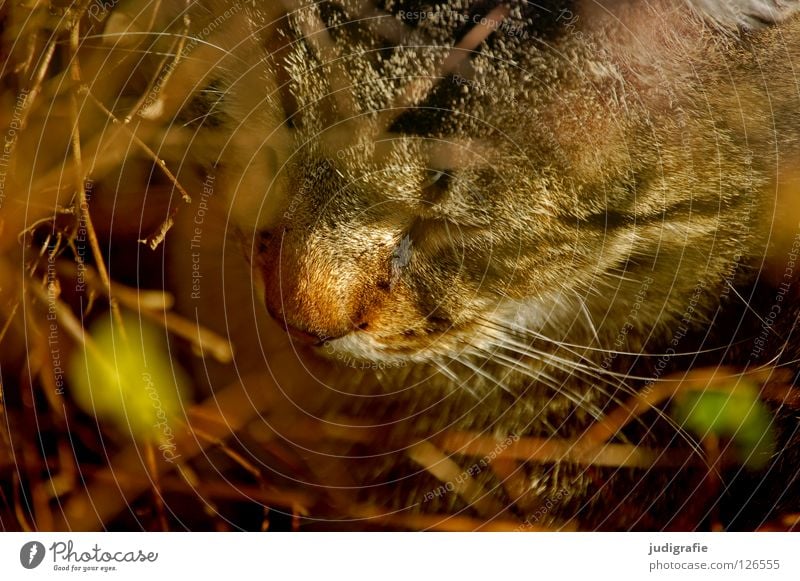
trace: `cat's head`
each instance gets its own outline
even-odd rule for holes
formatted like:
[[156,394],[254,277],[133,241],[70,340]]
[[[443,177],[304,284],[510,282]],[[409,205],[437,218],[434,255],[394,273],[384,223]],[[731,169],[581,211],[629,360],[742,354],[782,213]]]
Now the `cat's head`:
[[[714,290],[733,260],[748,246],[749,202],[758,175],[734,132],[692,100],[715,80],[714,73],[692,71],[691,57],[719,63],[724,50],[705,45],[710,31],[686,9],[675,27],[694,30],[680,43],[653,24],[653,14],[628,2],[613,19],[601,18],[594,12],[574,12],[564,3],[476,11],[453,1],[432,11],[401,11],[370,17],[357,11],[362,4],[345,2],[296,11],[287,21],[283,47],[267,60],[275,76],[265,107],[280,122],[268,130],[260,151],[267,180],[238,214],[250,238],[255,276],[263,286],[266,308],[296,339],[371,360],[419,360],[490,349],[518,331],[563,327],[562,341],[576,324],[589,336],[617,335],[627,314],[635,310],[637,327],[647,328],[681,316],[680,305],[699,281]],[[641,49],[642,37],[664,52],[659,60]],[[625,26],[641,21],[641,38]],[[643,288],[651,300],[641,305]]]

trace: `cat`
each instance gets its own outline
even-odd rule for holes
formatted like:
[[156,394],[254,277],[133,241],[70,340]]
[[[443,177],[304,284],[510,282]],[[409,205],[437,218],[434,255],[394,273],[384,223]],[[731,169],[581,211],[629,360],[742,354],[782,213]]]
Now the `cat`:
[[[324,361],[333,369],[367,369],[376,378],[367,389],[343,374],[335,389],[360,397],[346,398],[340,411],[389,424],[385,447],[452,428],[504,438],[576,438],[615,407],[681,369],[727,364],[743,368],[792,363],[798,356],[797,340],[789,341],[798,313],[791,243],[775,250],[774,216],[792,212],[784,203],[800,152],[800,96],[794,70],[800,63],[800,3],[764,1],[667,1],[422,2],[345,0],[271,7],[207,1],[208,15],[195,29],[236,8],[209,36],[222,55],[192,78],[198,87],[175,112],[179,124],[196,132],[192,158],[214,176],[230,220],[242,241],[260,301],[300,354]],[[701,477],[553,462],[523,467],[525,489],[513,502],[485,470],[475,478],[525,523],[551,504],[539,524],[577,521],[585,528],[688,526],[675,508]],[[353,472],[364,493],[389,505],[432,511],[465,509],[464,497],[426,498],[440,483],[399,454],[380,453],[368,467]],[[742,474],[729,483],[749,500],[729,506],[726,526],[752,528],[784,505],[770,500],[760,476]],[[620,440],[669,447],[688,437],[663,411],[654,410],[616,436]],[[768,472],[781,490],[795,484],[796,416],[782,412],[781,437]],[[780,286],[764,281],[765,263],[786,274],[787,296],[782,313],[756,345]],[[791,242],[800,227],[799,217],[785,236]]]

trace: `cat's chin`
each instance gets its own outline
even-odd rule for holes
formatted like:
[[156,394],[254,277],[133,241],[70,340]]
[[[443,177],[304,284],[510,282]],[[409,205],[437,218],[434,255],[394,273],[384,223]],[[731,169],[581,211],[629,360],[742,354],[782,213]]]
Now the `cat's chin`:
[[399,342],[394,345],[388,344],[366,333],[351,333],[342,337],[327,341],[318,346],[314,347],[314,351],[319,355],[329,360],[336,361],[349,366],[380,368],[399,367],[415,363],[426,363],[435,358],[436,352],[429,347],[405,345]]
[[357,331],[338,338],[326,341],[311,348],[317,355],[331,361],[335,361],[351,367],[385,369],[420,364],[428,364],[445,359],[455,358],[475,348],[489,347],[489,345],[480,345],[481,341],[474,334],[469,332],[470,325],[456,328],[452,327],[445,331],[409,337],[404,335],[390,336],[378,336],[365,332]]
[[542,324],[541,311],[538,302],[522,303],[509,301],[493,307],[491,316],[479,317],[473,320],[467,319],[459,322],[445,321],[440,329],[430,329],[413,331],[401,326],[402,331],[386,329],[354,330],[340,337],[302,345],[303,350],[325,360],[351,367],[381,369],[412,365],[438,363],[467,356],[486,356],[504,345],[513,347],[515,338],[521,334],[524,338],[529,329],[539,329]]

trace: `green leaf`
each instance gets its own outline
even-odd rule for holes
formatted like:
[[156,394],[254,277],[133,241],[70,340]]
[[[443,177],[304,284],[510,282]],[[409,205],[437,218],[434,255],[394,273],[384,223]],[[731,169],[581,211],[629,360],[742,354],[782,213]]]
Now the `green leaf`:
[[183,370],[171,360],[163,330],[140,320],[129,317],[123,320],[127,341],[110,317],[99,321],[91,327],[86,348],[78,349],[72,356],[68,372],[72,394],[77,404],[86,412],[106,421],[113,422],[120,429],[128,432],[136,439],[171,445],[174,437],[174,424],[182,410],[187,382]]
[[775,448],[775,440],[772,425],[772,415],[759,396],[759,387],[753,383],[742,380],[730,390],[693,391],[681,394],[675,399],[673,415],[684,428],[703,438],[711,434],[732,440],[745,465],[751,468],[758,469],[766,465]]

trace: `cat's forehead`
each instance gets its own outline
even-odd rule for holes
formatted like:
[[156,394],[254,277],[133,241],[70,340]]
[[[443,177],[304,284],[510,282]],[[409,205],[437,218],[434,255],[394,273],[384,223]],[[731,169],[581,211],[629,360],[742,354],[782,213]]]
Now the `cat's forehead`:
[[302,113],[313,115],[323,108],[335,110],[339,119],[382,110],[386,127],[405,132],[425,133],[444,124],[453,110],[465,111],[474,96],[489,91],[496,91],[495,81],[507,84],[501,90],[510,91],[504,70],[521,67],[521,60],[532,61],[537,53],[544,51],[575,18],[571,2],[437,2],[432,3],[388,2],[366,9],[363,2],[346,1],[324,3],[298,8],[287,18],[296,37],[289,55],[278,65],[287,67],[291,80],[291,89]]
[[[572,2],[567,0],[544,0],[538,3],[523,1],[501,2],[497,0],[479,1],[441,0],[437,2],[364,2],[360,0],[313,3],[298,7],[287,14],[286,20],[291,30],[293,52],[288,62],[297,72],[301,64],[335,66],[352,77],[364,81],[361,76],[367,68],[378,70],[385,75],[395,73],[402,75],[425,74],[428,55],[441,55],[444,49],[448,62],[440,64],[439,73],[453,73],[477,55],[495,47],[509,59],[514,51],[534,52],[550,43],[556,43],[565,30],[572,30],[578,18]],[[317,67],[312,66],[302,71],[307,74]]]

